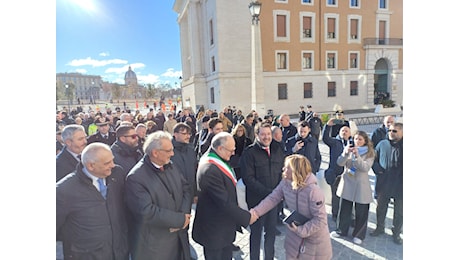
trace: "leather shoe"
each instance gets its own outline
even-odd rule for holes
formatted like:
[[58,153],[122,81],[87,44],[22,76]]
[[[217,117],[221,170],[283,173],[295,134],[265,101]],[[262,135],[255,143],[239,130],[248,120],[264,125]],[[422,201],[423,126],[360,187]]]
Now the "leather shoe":
[[240,249],[240,247],[234,244],[232,244],[232,251],[239,251]]
[[394,243],[399,244],[397,245],[402,245],[403,243],[403,242],[402,238],[398,235],[397,236],[393,236],[393,239]]
[[380,229],[375,229],[374,231],[369,234],[374,237],[375,237],[380,235],[384,233],[384,230]]

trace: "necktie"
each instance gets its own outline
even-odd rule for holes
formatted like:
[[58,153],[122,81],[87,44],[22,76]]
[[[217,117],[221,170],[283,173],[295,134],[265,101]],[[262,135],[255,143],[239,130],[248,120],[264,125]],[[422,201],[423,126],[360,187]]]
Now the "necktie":
[[100,178],[97,180],[99,185],[99,190],[101,194],[104,198],[106,198],[107,192],[107,187],[104,183],[104,179],[102,178]]
[[264,147],[264,149],[267,153],[269,157],[270,155],[270,151],[269,147]]
[[158,169],[160,169],[160,171],[164,171],[164,167],[162,166]]
[[80,163],[81,161],[81,155],[79,155],[81,154],[77,155],[77,158]]

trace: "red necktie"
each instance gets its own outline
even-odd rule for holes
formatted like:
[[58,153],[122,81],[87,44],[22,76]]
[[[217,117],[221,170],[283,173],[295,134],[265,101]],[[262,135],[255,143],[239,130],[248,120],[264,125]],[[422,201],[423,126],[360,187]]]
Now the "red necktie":
[[270,151],[269,147],[264,147],[264,151],[265,149],[269,157],[270,155]]
[[164,167],[162,166],[158,169],[160,169],[160,171],[164,171]]

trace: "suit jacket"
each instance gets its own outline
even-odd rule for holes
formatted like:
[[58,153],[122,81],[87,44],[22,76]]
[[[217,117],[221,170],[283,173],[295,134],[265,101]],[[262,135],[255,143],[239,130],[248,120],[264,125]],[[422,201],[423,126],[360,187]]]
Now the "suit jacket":
[[274,141],[270,144],[270,157],[262,148],[258,141],[256,141],[245,149],[241,157],[240,161],[241,175],[246,186],[246,200],[249,208],[251,208],[255,206],[270,193],[271,193],[281,180],[282,169],[284,165],[284,154],[280,145]]
[[122,142],[117,140],[113,145],[112,143],[111,150],[112,151],[114,158],[114,162],[122,167],[125,177],[126,177],[130,170],[136,165],[139,160],[143,158],[143,154],[139,151],[137,146],[134,148],[130,147],[126,144]]
[[100,193],[92,183],[92,181],[82,170],[82,165],[78,164],[77,170],[61,179],[56,185],[56,230],[58,239],[63,241],[65,259],[104,259],[125,260],[129,259],[128,240],[128,228],[126,220],[126,208],[123,200],[124,188],[124,178],[122,172],[121,167],[117,166],[113,168],[110,176],[106,178],[107,190],[107,199],[104,199]]
[[319,171],[321,163],[321,155],[318,144],[318,140],[310,134],[306,138],[302,138],[303,143],[304,141],[304,146],[296,152],[292,152],[292,148],[294,147],[297,142],[299,137],[300,137],[298,133],[287,140],[286,152],[290,155],[294,153],[304,155],[309,161],[311,165],[313,174],[315,174]]
[[[250,218],[251,216],[249,212],[240,208],[237,202],[236,188],[232,180],[228,177],[215,165],[208,162],[203,162],[199,164],[197,173],[198,201],[196,208],[196,214],[193,226],[192,237],[199,244],[206,248],[213,249],[219,249],[230,245],[235,239],[237,230],[241,230],[241,227],[245,227],[249,225]],[[215,152],[211,148],[210,151]]]
[[87,145],[88,145],[94,142],[101,142],[106,144],[110,146],[116,141],[116,134],[117,133],[108,131],[108,139],[104,139],[99,131],[94,134],[89,136],[87,139]]
[[[174,232],[169,231],[170,228],[182,228],[185,221],[185,213],[190,214],[191,211],[192,199],[190,192],[189,184],[175,166],[171,163],[164,166],[164,171],[161,171],[152,164],[148,155],[145,155],[132,169],[129,173],[126,179],[126,204],[130,213],[130,228],[131,256],[133,260],[146,259],[190,259],[190,252],[187,228]],[[184,258],[179,258],[179,253],[183,254]]]
[[76,170],[76,167],[79,162],[66,148],[65,145],[64,147],[61,151],[56,157],[56,182],[57,182],[65,176],[70,173]]

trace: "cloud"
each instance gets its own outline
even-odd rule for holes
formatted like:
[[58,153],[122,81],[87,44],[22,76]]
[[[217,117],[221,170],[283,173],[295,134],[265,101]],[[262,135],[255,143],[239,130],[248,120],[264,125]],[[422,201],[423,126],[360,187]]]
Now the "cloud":
[[160,77],[156,75],[152,74],[147,74],[149,75],[140,75],[138,76],[138,80],[139,84],[156,84],[160,82]]
[[68,63],[67,65],[68,65],[76,67],[80,66],[84,66],[101,67],[113,64],[125,64],[129,63],[125,60],[119,59],[101,60],[97,60],[90,58],[92,57],[88,57],[84,59],[75,59]]
[[107,52],[102,52],[98,55],[100,56],[105,57],[107,57],[111,55]]
[[75,71],[82,74],[86,74],[87,72],[87,70],[85,69],[76,69]]
[[168,68],[166,72],[160,75],[163,77],[178,78],[181,76],[182,76],[182,71],[174,71],[174,69],[172,68]]
[[108,68],[105,70],[105,73],[111,73],[122,74],[124,75],[128,70],[129,66],[131,66],[131,68],[136,74],[137,76],[138,72],[137,73],[136,69],[143,69],[145,66],[145,64],[141,63],[133,63],[135,64],[131,64],[120,67],[116,67]]

